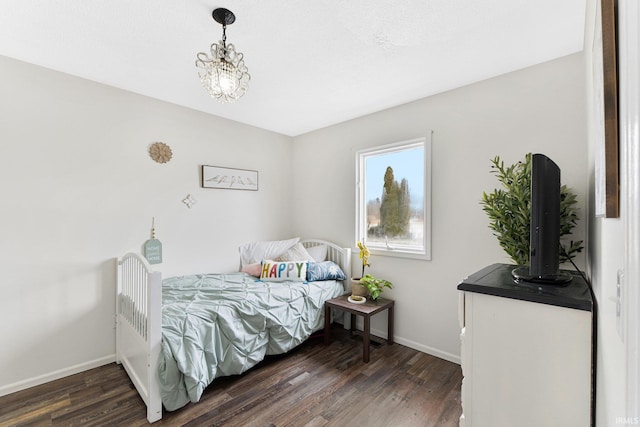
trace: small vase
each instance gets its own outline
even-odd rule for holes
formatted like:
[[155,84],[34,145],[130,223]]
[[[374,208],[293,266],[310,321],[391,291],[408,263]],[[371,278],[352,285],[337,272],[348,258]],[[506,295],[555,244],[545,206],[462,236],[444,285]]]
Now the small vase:
[[369,295],[369,291],[367,287],[363,285],[360,284],[360,279],[352,278],[351,279],[351,294],[355,296],[362,296],[366,297]]

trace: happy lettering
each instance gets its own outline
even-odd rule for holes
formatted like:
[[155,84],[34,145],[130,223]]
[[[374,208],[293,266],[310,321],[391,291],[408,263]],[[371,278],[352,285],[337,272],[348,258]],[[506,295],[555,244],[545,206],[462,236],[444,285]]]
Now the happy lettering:
[[289,262],[285,263],[263,263],[262,268],[261,277],[278,278],[293,278],[300,277],[303,268],[305,263],[303,262]]

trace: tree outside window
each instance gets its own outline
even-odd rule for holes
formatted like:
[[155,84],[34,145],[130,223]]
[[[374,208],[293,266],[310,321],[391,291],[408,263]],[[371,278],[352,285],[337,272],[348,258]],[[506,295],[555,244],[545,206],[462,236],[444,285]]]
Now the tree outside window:
[[358,184],[357,199],[357,226],[356,241],[364,241],[371,250],[379,254],[426,259],[430,259],[430,142],[431,131],[426,137],[359,151],[357,155]]

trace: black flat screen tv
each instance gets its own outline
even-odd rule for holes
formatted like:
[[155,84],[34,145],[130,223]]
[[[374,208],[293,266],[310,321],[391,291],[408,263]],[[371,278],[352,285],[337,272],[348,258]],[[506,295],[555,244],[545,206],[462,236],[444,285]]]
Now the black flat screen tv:
[[559,271],[560,239],[560,203],[561,197],[560,168],[549,158],[542,154],[533,154],[531,164],[531,195],[530,236],[530,267],[522,267],[514,269],[512,274],[516,282],[528,282],[555,285],[561,285],[570,282],[572,277],[569,273]]

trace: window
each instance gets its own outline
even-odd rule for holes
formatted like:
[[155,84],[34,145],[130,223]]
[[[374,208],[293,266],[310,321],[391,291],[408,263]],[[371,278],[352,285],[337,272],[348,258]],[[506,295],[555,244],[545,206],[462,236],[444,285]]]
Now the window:
[[356,241],[363,241],[372,253],[384,255],[424,259],[430,259],[430,220],[431,130],[426,137],[363,150],[357,152],[356,231]]

